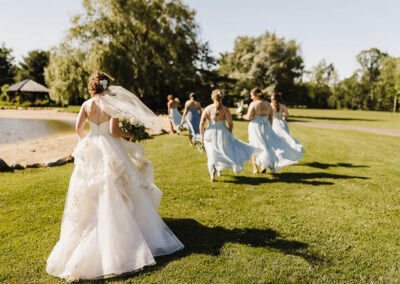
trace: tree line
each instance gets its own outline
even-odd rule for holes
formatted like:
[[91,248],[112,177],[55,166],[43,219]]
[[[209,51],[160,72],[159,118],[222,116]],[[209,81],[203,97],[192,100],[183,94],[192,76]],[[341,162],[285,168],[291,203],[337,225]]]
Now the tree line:
[[305,69],[300,47],[295,40],[288,40],[273,33],[267,32],[257,37],[240,36],[235,40],[233,51],[220,54],[218,59],[212,56],[207,42],[202,42],[199,38],[199,27],[195,20],[195,11],[191,9],[180,0],[137,0],[133,1],[115,0],[83,0],[84,12],[73,17],[67,35],[59,45],[48,51],[32,50],[19,64],[15,64],[11,49],[4,45],[0,46],[0,86],[28,78],[48,86],[52,100],[61,105],[79,104],[89,97],[87,89],[87,79],[94,70],[103,70],[115,78],[115,83],[123,86],[138,95],[145,103],[154,108],[164,108],[166,95],[173,94],[184,101],[190,92],[196,92],[200,100],[207,104],[212,88],[222,88],[226,94],[226,103],[232,105],[236,101],[249,99],[249,91],[255,86],[260,87],[267,94],[279,92],[286,103],[291,106],[314,108],[340,108],[390,111],[397,109],[397,96],[400,90],[400,59],[392,57],[386,53],[375,48],[361,51],[356,57],[359,67],[351,77],[340,80],[333,64],[329,64],[324,60],[309,70]]

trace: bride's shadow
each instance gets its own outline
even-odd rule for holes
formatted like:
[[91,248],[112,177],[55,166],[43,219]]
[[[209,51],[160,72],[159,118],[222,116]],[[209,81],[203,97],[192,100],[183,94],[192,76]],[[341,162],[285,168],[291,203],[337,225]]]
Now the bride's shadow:
[[239,229],[227,229],[223,227],[208,227],[203,225],[192,219],[164,219],[166,223],[181,241],[185,245],[184,249],[171,255],[156,257],[156,266],[147,267],[140,272],[124,275],[116,278],[119,279],[127,279],[136,275],[153,271],[161,268],[170,262],[193,254],[205,254],[217,256],[221,253],[221,248],[227,243],[237,243],[245,245],[249,247],[262,247],[277,250],[286,255],[293,255],[301,257],[311,264],[314,265],[322,261],[320,257],[308,251],[307,252],[308,245],[302,242],[291,240],[287,240],[280,237],[279,233],[271,229],[255,229],[251,228]]

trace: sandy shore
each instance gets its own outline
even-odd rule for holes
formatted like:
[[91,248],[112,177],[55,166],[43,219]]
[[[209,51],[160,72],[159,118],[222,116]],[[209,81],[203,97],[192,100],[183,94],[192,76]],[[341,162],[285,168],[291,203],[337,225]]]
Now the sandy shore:
[[6,109],[4,110],[0,110],[0,118],[8,118],[31,119],[35,119],[58,120],[64,120],[75,121],[77,116],[77,113],[61,112],[56,109],[52,110],[20,110],[10,109]]
[[[74,132],[64,133],[61,134],[43,137],[39,139],[16,143],[4,144],[0,144],[0,159],[2,159],[9,165],[15,163],[19,163],[24,166],[29,164],[33,164],[37,163],[41,164],[50,161],[55,160],[69,156],[72,152],[79,140],[78,135]],[[76,121],[77,114],[74,113],[60,112],[56,110],[0,110],[0,118],[40,119],[57,120],[63,120]],[[163,129],[168,131],[169,127],[169,122],[167,116],[163,116],[159,118]]]

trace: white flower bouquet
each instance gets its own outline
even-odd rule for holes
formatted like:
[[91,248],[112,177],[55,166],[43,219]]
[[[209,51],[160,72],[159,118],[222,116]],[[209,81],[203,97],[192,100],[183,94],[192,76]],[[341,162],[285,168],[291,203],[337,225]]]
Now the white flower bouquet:
[[237,106],[236,113],[238,118],[241,119],[242,119],[243,116],[247,113],[248,109],[248,104],[244,104],[244,102],[242,101],[238,103],[237,102]]

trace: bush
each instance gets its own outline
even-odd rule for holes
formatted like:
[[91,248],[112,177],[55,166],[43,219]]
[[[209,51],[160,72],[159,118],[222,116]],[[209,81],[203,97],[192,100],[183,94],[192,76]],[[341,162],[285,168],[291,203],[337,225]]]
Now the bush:
[[34,104],[30,101],[24,101],[24,102],[18,105],[18,106],[23,107],[29,107],[33,105]]
[[41,102],[41,106],[50,106],[50,101],[47,99],[46,99]]
[[8,102],[9,100],[9,96],[7,94],[3,93],[0,95],[0,101],[4,102]]

